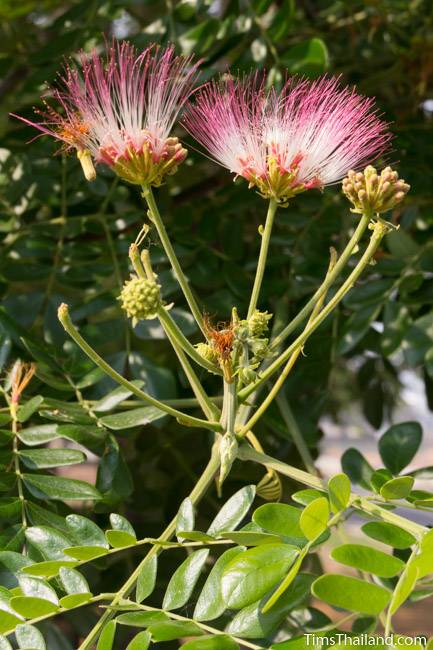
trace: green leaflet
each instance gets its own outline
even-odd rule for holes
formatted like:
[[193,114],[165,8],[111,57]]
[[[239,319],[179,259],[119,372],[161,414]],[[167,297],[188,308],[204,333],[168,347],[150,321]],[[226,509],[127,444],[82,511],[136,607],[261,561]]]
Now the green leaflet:
[[318,578],[312,585],[312,592],[316,597],[333,606],[364,614],[375,616],[382,612],[389,602],[391,595],[389,591],[377,585],[368,583],[355,578],[334,574],[326,574]]
[[178,609],[187,603],[192,593],[209,554],[209,549],[202,549],[192,553],[177,569],[170,580],[165,593],[163,601],[163,609],[168,610]]
[[234,530],[243,519],[247,513],[255,497],[256,489],[254,485],[250,485],[243,488],[233,495],[223,506],[220,510],[206,532],[210,535],[215,536],[222,531]]
[[233,548],[225,551],[216,561],[207,579],[198,599],[194,612],[193,619],[200,621],[210,621],[217,618],[223,614],[226,608],[222,593],[221,579],[225,568],[232,560],[242,552],[243,548]]
[[296,558],[299,549],[287,544],[267,544],[245,551],[230,561],[223,571],[222,582],[222,595],[227,607],[235,609],[240,609],[258,600],[277,584],[284,576]]

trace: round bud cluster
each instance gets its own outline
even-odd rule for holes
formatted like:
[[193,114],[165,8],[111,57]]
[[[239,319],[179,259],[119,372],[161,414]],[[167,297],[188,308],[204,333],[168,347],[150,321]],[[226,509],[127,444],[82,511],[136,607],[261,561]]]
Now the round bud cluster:
[[267,332],[268,328],[268,323],[272,317],[267,311],[263,312],[257,309],[256,309],[253,314],[248,321],[249,332],[251,337],[261,337]]
[[156,317],[158,309],[161,304],[160,287],[157,283],[143,278],[133,277],[124,284],[119,298],[122,308],[133,321],[134,326],[138,321],[152,319]]
[[342,183],[342,190],[349,200],[354,206],[353,212],[360,213],[366,213],[371,212],[377,214],[393,209],[395,206],[402,202],[410,187],[403,179],[399,179],[397,172],[390,167],[386,167],[379,175],[374,167],[370,165],[362,172],[349,171],[347,176]]
[[206,343],[200,342],[195,346],[198,353],[202,358],[211,363],[218,363],[218,355],[216,350],[210,345]]

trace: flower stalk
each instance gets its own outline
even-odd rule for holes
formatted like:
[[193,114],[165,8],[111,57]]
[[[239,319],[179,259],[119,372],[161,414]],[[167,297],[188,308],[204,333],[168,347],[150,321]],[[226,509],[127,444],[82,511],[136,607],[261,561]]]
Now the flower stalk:
[[311,298],[296,316],[283,329],[276,337],[271,340],[270,349],[277,350],[283,342],[303,321],[312,310],[317,302],[329,289],[333,284],[345,266],[356,249],[371,220],[371,213],[364,213],[359,221],[357,226],[352,236],[334,266],[331,272],[328,273],[324,281]]
[[191,290],[187,279],[183,271],[170,240],[156,203],[151,186],[142,186],[142,196],[145,199],[149,209],[148,213],[149,217],[156,228],[162,245],[169,260],[173,270],[196,322],[206,338],[206,331],[203,318],[202,313]]
[[[284,384],[289,374],[293,368],[302,350],[304,343],[300,343],[291,355],[286,365],[264,400],[254,414],[238,433],[238,437],[243,437],[253,428],[257,421],[261,418],[272,402],[277,396]],[[309,328],[322,309],[323,303],[327,294],[323,293],[317,302],[313,310],[304,332]],[[331,257],[328,270],[328,275],[335,266],[336,256],[335,249],[331,249]]]
[[80,334],[70,318],[68,306],[63,303],[59,308],[58,313],[58,317],[65,330],[89,358],[109,376],[117,383],[124,386],[148,405],[153,406],[177,419],[182,425],[209,429],[216,432],[221,431],[221,424],[218,422],[211,422],[197,418],[184,413],[149,395],[132,383],[126,379],[116,371],[98,355],[96,351],[90,346]]
[[387,224],[379,220],[375,223],[369,243],[364,253],[355,268],[332,298],[317,316],[282,354],[261,373],[258,380],[253,384],[241,390],[239,394],[239,399],[243,401],[260,386],[268,380],[279,368],[284,363],[291,357],[292,353],[302,346],[309,337],[333,310],[339,303],[357,280],[371,261],[379,246],[383,237],[390,228]]
[[275,216],[278,205],[277,201],[271,197],[269,204],[266,220],[264,228],[260,228],[259,231],[261,235],[261,244],[259,257],[256,274],[248,310],[247,319],[249,319],[254,313],[257,307],[259,297],[267,260],[271,235]]

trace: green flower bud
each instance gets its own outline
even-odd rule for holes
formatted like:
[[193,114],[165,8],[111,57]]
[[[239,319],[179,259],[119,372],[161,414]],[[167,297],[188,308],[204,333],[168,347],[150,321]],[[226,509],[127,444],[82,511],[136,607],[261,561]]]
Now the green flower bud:
[[370,212],[377,214],[388,211],[392,209],[402,202],[411,187],[403,180],[398,178],[398,173],[390,167],[386,167],[379,175],[374,167],[370,165],[365,168],[364,172],[356,172],[352,170],[348,172],[348,176],[342,181],[342,191],[354,206],[352,211],[356,213],[366,213]]
[[235,329],[236,337],[238,340],[243,342],[247,341],[248,337],[250,336],[250,332],[248,322],[247,320],[242,320],[239,324]]
[[266,311],[264,312],[256,309],[253,314],[248,321],[250,336],[255,337],[261,337],[267,332],[268,328],[268,323],[273,316]]
[[259,339],[253,339],[251,342],[251,349],[256,359],[262,359],[266,357],[268,353],[269,347],[269,340],[265,338]]
[[133,321],[134,326],[139,320],[149,320],[156,317],[158,309],[161,304],[160,287],[156,282],[141,278],[133,277],[124,284],[119,298],[122,308]]
[[219,478],[218,483],[220,489],[230,471],[234,461],[236,459],[238,450],[238,443],[236,437],[231,433],[227,433],[222,438],[220,446],[220,461],[221,461]]
[[198,353],[201,357],[211,363],[218,363],[218,356],[216,350],[210,345],[206,343],[200,342],[195,346]]
[[238,375],[240,380],[243,385],[248,385],[255,382],[257,378],[257,374],[255,370],[253,368],[249,367],[241,367],[238,371]]

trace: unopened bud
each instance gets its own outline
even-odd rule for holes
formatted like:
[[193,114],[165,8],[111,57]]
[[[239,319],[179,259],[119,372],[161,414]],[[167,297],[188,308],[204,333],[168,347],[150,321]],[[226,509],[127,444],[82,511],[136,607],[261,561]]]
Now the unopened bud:
[[156,317],[158,309],[161,305],[160,286],[155,282],[141,278],[135,277],[125,283],[120,294],[119,299],[122,307],[133,321],[134,326],[139,320],[149,320]]
[[195,346],[198,353],[201,357],[211,363],[218,363],[218,355],[216,351],[213,347],[206,343],[200,342]]
[[253,314],[248,321],[250,336],[256,337],[260,337],[267,332],[268,328],[268,322],[272,319],[272,314],[269,314],[267,311],[263,312],[256,309]]
[[241,367],[238,372],[239,378],[242,384],[246,386],[250,384],[255,382],[257,378],[257,374],[255,370],[253,368],[249,367]]
[[94,181],[96,178],[96,172],[90,152],[87,150],[77,150],[77,157],[80,162],[85,177],[87,181]]
[[227,432],[222,438],[220,446],[220,471],[218,483],[220,489],[230,471],[234,461],[236,459],[238,450],[238,443],[235,435]]
[[342,187],[343,192],[354,207],[352,211],[356,213],[366,213],[379,214],[392,209],[402,201],[411,187],[403,180],[399,180],[398,173],[387,166],[378,176],[376,169],[371,166],[367,166],[362,174],[359,172],[355,174],[351,169],[348,173],[348,176],[343,180]]

